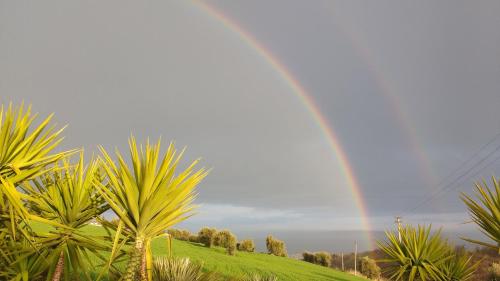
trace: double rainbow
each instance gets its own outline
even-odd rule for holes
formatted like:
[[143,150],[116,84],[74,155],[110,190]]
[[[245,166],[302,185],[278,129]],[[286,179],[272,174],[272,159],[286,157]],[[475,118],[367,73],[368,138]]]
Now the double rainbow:
[[366,234],[366,240],[370,247],[373,248],[372,238],[370,232],[372,228],[368,219],[368,214],[362,194],[362,190],[357,180],[352,167],[343,149],[340,141],[333,129],[333,127],[322,113],[312,98],[300,83],[275,56],[256,39],[253,35],[249,33],[228,16],[224,14],[215,7],[201,1],[196,1],[197,6],[201,8],[235,34],[250,47],[276,71],[279,75],[302,102],[311,114],[318,125],[326,137],[336,157],[342,172],[353,196],[354,201],[361,216],[362,227]]

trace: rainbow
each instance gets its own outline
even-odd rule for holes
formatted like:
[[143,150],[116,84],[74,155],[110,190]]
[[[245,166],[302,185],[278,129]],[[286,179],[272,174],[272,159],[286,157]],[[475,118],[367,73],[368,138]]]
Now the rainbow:
[[362,36],[357,36],[358,32],[352,28],[352,25],[344,23],[340,14],[336,13],[334,8],[333,11],[334,15],[332,18],[338,28],[337,30],[343,34],[350,42],[355,52],[364,63],[373,77],[382,95],[389,104],[389,106],[396,118],[395,119],[398,123],[398,127],[405,130],[406,138],[409,147],[417,158],[419,169],[421,176],[425,179],[428,186],[433,186],[437,184],[436,176],[433,172],[431,162],[421,146],[421,142],[418,141],[418,134],[408,115],[406,110],[403,110],[403,104],[399,98],[395,93],[395,83],[382,71],[381,67],[377,64],[373,58],[375,57],[366,43],[361,41]]
[[328,142],[336,156],[338,162],[353,196],[356,205],[360,213],[362,226],[366,234],[366,238],[370,248],[373,248],[373,240],[370,232],[372,228],[368,219],[368,212],[362,194],[362,190],[357,180],[352,167],[342,147],[339,139],[335,133],[332,126],[319,109],[312,98],[300,83],[275,56],[252,35],[245,30],[229,17],[214,7],[203,1],[195,1],[195,3],[210,15],[216,19],[228,29],[234,32],[243,41],[254,50],[273,68],[299,98],[309,111],[320,128],[327,138]]

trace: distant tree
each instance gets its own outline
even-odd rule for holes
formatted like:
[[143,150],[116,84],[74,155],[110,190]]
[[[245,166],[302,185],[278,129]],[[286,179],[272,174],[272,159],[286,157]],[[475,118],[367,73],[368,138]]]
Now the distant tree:
[[201,229],[198,234],[198,241],[203,244],[207,247],[211,248],[214,244],[214,241],[215,235],[217,232],[218,231],[214,228],[211,228],[205,227]]
[[381,274],[381,270],[376,263],[376,261],[366,256],[361,259],[361,273],[367,277],[371,279],[376,279],[380,278]]
[[168,229],[167,232],[169,234],[174,238],[178,240],[185,241],[189,241],[189,236],[190,238],[191,234],[188,230],[183,230],[177,229],[171,228],[173,229]]
[[240,241],[237,245],[237,249],[240,251],[253,252],[255,251],[255,245],[253,240],[248,239]]
[[224,230],[217,232],[214,237],[214,245],[226,248],[229,255],[234,255],[236,248],[236,236],[228,230]]
[[268,253],[277,256],[285,257],[288,256],[284,241],[279,240],[275,239],[272,235],[268,235],[266,239],[266,246],[268,250]]
[[303,255],[303,260],[310,263],[315,263],[315,257],[314,253],[307,252],[303,252],[302,257]]
[[199,237],[196,235],[192,235],[194,234],[190,235],[188,241],[190,242],[199,243]]
[[316,252],[314,255],[314,263],[322,266],[329,267],[331,266],[332,261],[332,257],[330,253],[326,252]]

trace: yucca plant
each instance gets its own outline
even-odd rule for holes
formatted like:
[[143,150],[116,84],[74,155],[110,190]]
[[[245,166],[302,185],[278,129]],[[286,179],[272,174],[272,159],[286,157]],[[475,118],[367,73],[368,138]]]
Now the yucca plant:
[[480,262],[472,263],[472,256],[468,256],[464,253],[451,252],[452,258],[448,259],[441,267],[441,269],[444,275],[444,279],[442,280],[449,281],[465,281],[470,280],[473,276],[478,267]]
[[36,252],[34,252],[30,244],[24,239],[20,238],[16,241],[11,237],[4,237],[0,243],[0,280],[36,281],[45,280],[49,269],[49,264],[46,259],[48,255],[48,250],[43,248]]
[[[15,109],[10,103],[6,109],[2,104],[0,111],[0,240],[5,242],[0,247],[2,255],[0,263],[6,268],[1,269],[2,274],[9,274],[7,280],[35,280],[45,264],[43,260],[45,252],[37,248],[29,222],[38,221],[54,225],[58,224],[43,217],[35,215],[29,212],[25,205],[30,196],[18,191],[19,184],[42,175],[53,169],[52,164],[74,152],[70,151],[55,153],[51,153],[62,140],[61,133],[64,128],[55,131],[55,125],[50,125],[53,116],[52,114],[37,124],[37,114],[32,114],[30,105],[26,109],[23,103]],[[17,235],[18,231],[23,235]]]
[[387,271],[391,279],[398,280],[411,281],[415,280],[422,281],[436,281],[445,280],[444,275],[441,269],[444,263],[452,256],[449,250],[449,246],[441,237],[440,230],[431,235],[431,227],[419,226],[415,228],[409,225],[405,227],[400,227],[401,241],[399,240],[398,233],[387,231],[386,236],[387,240],[382,242],[378,242],[379,248],[389,257],[380,261],[388,263]]
[[467,238],[462,238],[469,242],[495,249],[500,255],[500,185],[496,178],[492,177],[494,189],[492,190],[488,187],[486,182],[484,180],[482,184],[476,183],[475,187],[476,191],[476,197],[477,201],[473,198],[462,192],[461,198],[468,208],[472,221],[480,227],[482,233],[495,243],[491,243]]
[[145,146],[138,148],[135,138],[131,136],[129,143],[132,168],[129,167],[119,151],[116,151],[118,164],[114,161],[104,148],[100,148],[102,155],[102,166],[109,180],[107,184],[98,183],[98,190],[124,225],[130,232],[133,245],[130,250],[130,257],[124,277],[126,281],[134,280],[138,276],[140,281],[151,280],[152,259],[151,246],[151,240],[162,235],[167,229],[189,217],[194,209],[193,202],[196,196],[195,188],[207,174],[206,170],[202,169],[194,171],[197,160],[176,176],[176,169],[183,154],[176,151],[171,143],[163,157],[160,156],[160,141],[154,145],[150,145],[148,140]]
[[195,263],[191,262],[189,258],[173,258],[159,257],[154,260],[152,279],[154,281],[212,281],[219,280],[215,274],[211,273],[205,273],[202,271],[203,265],[199,263]]
[[[11,214],[11,221],[14,220],[12,216],[14,214],[21,215],[24,219],[29,215],[23,204],[25,197],[16,190],[18,183],[34,178],[48,171],[47,166],[58,161],[73,151],[50,154],[54,149],[63,139],[60,135],[64,128],[56,131],[54,125],[49,125],[53,116],[52,114],[44,120],[37,126],[32,126],[38,114],[31,114],[31,106],[25,108],[23,104],[15,110],[11,103],[5,111],[3,104],[0,110],[0,206],[3,214]],[[33,220],[44,220],[39,217],[29,217]]]
[[[81,229],[98,216],[105,212],[109,207],[95,187],[96,184],[103,181],[103,176],[99,169],[97,161],[92,160],[88,165],[84,165],[84,155],[82,151],[77,163],[73,165],[67,157],[49,173],[43,175],[38,179],[33,180],[30,184],[19,185],[22,191],[29,196],[28,205],[30,211],[39,216],[55,222],[63,227],[56,227],[45,233],[38,232],[35,239],[44,249],[49,249],[50,254],[47,258],[51,263],[50,275],[54,281],[63,279],[72,280],[82,274],[91,280],[88,269],[92,265],[87,259],[89,253],[104,260],[103,256],[100,251],[109,250],[102,236],[91,235]],[[64,272],[65,268],[72,272]]]

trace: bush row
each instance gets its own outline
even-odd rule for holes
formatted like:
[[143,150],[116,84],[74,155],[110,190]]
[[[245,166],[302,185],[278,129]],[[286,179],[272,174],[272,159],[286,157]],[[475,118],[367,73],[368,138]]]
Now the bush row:
[[[370,258],[366,256],[358,260],[360,265],[360,272],[365,276],[371,279],[378,279],[381,275],[381,271],[380,267],[376,264],[375,260]],[[304,261],[323,266],[327,267],[331,267],[333,264],[333,255],[327,252],[317,252],[313,253],[309,252],[304,252],[302,255]]]
[[192,234],[188,230],[170,229],[166,231],[169,234],[175,239],[184,241],[188,241],[190,240],[190,236],[192,236]]
[[[251,252],[255,252],[255,244],[253,240],[247,239],[237,242],[236,236],[228,230],[224,230],[218,231],[216,228],[202,227],[198,233],[198,235],[194,235],[187,230],[173,229],[167,230],[167,233],[171,235],[174,239],[193,242],[202,244],[206,247],[212,247],[214,246],[226,248],[229,255],[234,255],[236,250],[240,251]],[[288,256],[285,244],[285,242],[274,238],[273,236],[269,235],[266,239],[266,246],[269,254],[284,257]],[[316,253],[317,259],[322,265],[329,266],[331,263],[331,256],[326,253],[322,252],[320,253]]]

